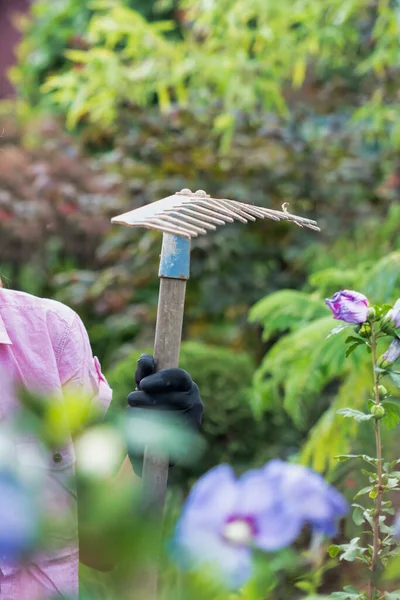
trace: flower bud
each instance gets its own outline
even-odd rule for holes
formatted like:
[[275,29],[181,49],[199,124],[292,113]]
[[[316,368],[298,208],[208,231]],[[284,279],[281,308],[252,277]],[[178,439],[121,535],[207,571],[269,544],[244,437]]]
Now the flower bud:
[[[396,337],[391,343],[387,351],[382,355],[381,359],[387,363],[388,365],[392,364],[397,361],[400,357],[400,340]],[[384,368],[386,367],[381,367]]]
[[383,318],[381,322],[381,327],[382,331],[390,335],[393,335],[395,329],[400,328],[400,299],[398,299],[392,309],[391,308]]
[[380,324],[380,328],[382,332],[386,333],[388,335],[393,335],[394,333],[394,322],[392,316],[392,310],[390,310],[382,319]]
[[369,303],[368,298],[359,292],[351,290],[343,290],[338,292],[330,299],[326,299],[326,304],[332,312],[334,318],[349,323],[357,324],[366,322],[367,318]]
[[384,354],[377,359],[377,367],[379,367],[381,369],[387,369],[390,365],[391,363],[387,361]]
[[370,322],[371,321],[376,319],[376,312],[375,308],[369,306],[367,314],[367,318]]
[[382,399],[386,397],[388,393],[388,391],[386,387],[382,385],[379,385],[378,387],[379,397]]
[[361,327],[359,331],[359,335],[364,338],[369,338],[371,333],[371,327],[369,323],[364,323]]
[[385,415],[385,409],[382,405],[378,404],[375,404],[371,407],[370,412],[374,417],[377,420],[382,419]]

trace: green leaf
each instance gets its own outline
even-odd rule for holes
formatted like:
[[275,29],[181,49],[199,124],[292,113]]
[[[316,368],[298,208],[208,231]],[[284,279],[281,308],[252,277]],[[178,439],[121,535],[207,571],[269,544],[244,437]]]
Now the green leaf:
[[311,582],[306,580],[302,580],[295,583],[295,587],[307,593],[311,593],[314,591],[315,587]]
[[358,422],[367,421],[368,421],[374,418],[375,417],[371,414],[366,414],[360,411],[348,408],[344,408],[337,411],[337,414],[343,415],[346,418],[351,418]]
[[344,592],[336,592],[332,593],[330,597],[335,599],[338,600],[356,600],[362,597],[360,593],[360,592],[349,586],[345,586],[344,588]]
[[352,342],[358,344],[365,344],[366,342],[363,338],[354,336],[355,335],[351,335],[346,338],[345,343],[347,344]]
[[360,344],[361,343],[354,343],[354,344],[348,347],[345,354],[346,358],[350,356]]
[[336,455],[334,458],[340,462],[344,462],[351,459],[356,458],[362,458],[362,455],[360,454],[357,455],[353,454],[343,454],[339,455]]
[[393,382],[396,386],[400,388],[400,373],[399,373],[396,371],[389,370],[388,373]]
[[331,330],[326,339],[329,339],[331,336],[336,335],[345,329],[350,327],[352,325],[348,324],[344,324],[346,325],[341,325]]
[[363,488],[358,492],[357,493],[354,498],[356,498],[363,495],[368,494],[374,489],[374,486],[368,486]]
[[364,513],[364,509],[360,508],[361,507],[356,507],[353,512],[352,517],[353,522],[358,526],[361,526],[365,521]]
[[385,592],[385,598],[388,600],[400,600],[400,590],[396,590],[398,591],[389,592]]
[[360,539],[359,537],[352,539],[349,544],[344,544],[340,546],[343,552],[340,556],[340,560],[344,560],[348,562],[352,562],[363,555],[366,552],[367,548],[359,547],[358,543]]
[[385,409],[385,415],[381,421],[389,431],[393,429],[400,423],[400,407],[396,404],[389,401],[385,401],[381,403]]
[[400,570],[400,554],[391,557],[389,561],[385,571],[384,576],[385,581],[392,581],[390,580],[398,581],[398,578]]
[[328,552],[330,557],[332,558],[336,558],[337,555],[341,552],[342,548],[341,546],[337,545],[330,545],[328,548]]

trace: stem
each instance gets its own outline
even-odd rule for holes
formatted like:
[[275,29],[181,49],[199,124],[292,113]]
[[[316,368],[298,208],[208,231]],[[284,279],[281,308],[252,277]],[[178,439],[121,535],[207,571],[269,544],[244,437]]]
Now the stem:
[[[380,536],[379,519],[381,511],[383,493],[382,470],[382,449],[381,436],[380,421],[379,419],[375,421],[376,452],[377,456],[377,496],[375,500],[375,511],[373,519],[373,551],[370,568],[371,574],[371,579],[368,590],[369,600],[373,600],[374,596],[375,588],[373,581],[374,572],[376,571],[380,546]],[[376,363],[376,334],[372,326],[371,346],[372,352],[373,370],[374,384],[375,402],[378,406],[380,404],[379,387],[379,376],[375,369]]]

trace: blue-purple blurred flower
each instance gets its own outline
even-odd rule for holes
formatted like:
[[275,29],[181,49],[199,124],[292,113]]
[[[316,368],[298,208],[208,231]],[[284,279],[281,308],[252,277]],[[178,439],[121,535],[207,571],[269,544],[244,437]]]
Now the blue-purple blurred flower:
[[395,337],[389,346],[388,350],[384,353],[382,357],[383,361],[385,361],[390,364],[392,364],[397,361],[400,357],[400,340],[396,338]]
[[207,473],[194,485],[177,526],[173,547],[180,564],[185,568],[210,567],[221,577],[227,586],[234,588],[240,587],[252,574],[252,547],[267,551],[273,551],[290,545],[297,537],[305,523],[310,523],[316,530],[330,535],[335,532],[337,519],[347,512],[347,504],[343,497],[318,475],[301,466],[287,464],[282,461],[273,460],[264,469],[251,470],[236,480],[233,470],[227,465],[218,466]]
[[334,318],[349,323],[359,324],[364,322],[367,320],[369,303],[367,297],[360,293],[352,290],[343,290],[338,292],[330,299],[325,300],[326,305],[331,309]]
[[29,549],[33,542],[37,531],[37,517],[27,490],[13,475],[1,471],[0,476],[0,554],[3,560],[15,561]]
[[266,466],[264,471],[270,488],[273,489],[280,502],[286,504],[286,511],[297,516],[301,523],[301,527],[306,523],[310,524],[315,531],[330,536],[336,535],[338,519],[346,514],[348,509],[347,501],[337,490],[330,485],[317,473],[300,465],[286,463],[280,460],[271,460]]

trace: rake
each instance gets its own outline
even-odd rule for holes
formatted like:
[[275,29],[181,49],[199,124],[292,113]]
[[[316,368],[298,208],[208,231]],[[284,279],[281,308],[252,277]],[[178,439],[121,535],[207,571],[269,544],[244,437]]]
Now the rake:
[[[160,284],[154,351],[154,357],[157,370],[178,367],[181,341],[186,283],[189,278],[190,258],[190,240],[214,230],[218,227],[236,221],[244,223],[266,218],[275,221],[290,221],[300,227],[321,231],[315,221],[294,215],[289,212],[287,203],[283,205],[283,211],[278,211],[227,199],[214,199],[201,189],[193,193],[190,189],[184,189],[173,195],[113,218],[112,223],[133,227],[141,227],[163,232],[163,240],[159,272]],[[154,455],[149,447],[144,452],[143,473],[143,481],[145,497],[151,500],[151,506],[156,509],[161,518],[165,501],[168,473],[168,457]],[[147,578],[145,599],[150,600],[156,599],[157,589],[157,568]],[[162,523],[160,521],[160,536]]]

